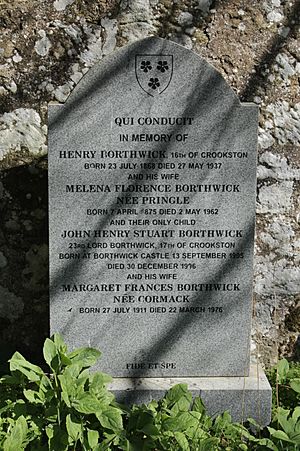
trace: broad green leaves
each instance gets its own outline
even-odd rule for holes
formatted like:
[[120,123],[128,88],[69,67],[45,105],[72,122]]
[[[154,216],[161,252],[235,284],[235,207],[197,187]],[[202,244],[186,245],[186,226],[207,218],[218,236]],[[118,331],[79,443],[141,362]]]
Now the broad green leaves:
[[70,446],[74,449],[91,450],[100,451],[101,434],[113,434],[115,442],[119,440],[119,434],[124,435],[123,430],[122,410],[114,402],[114,396],[107,390],[106,385],[111,380],[110,376],[100,373],[89,374],[89,367],[95,364],[101,353],[95,349],[89,348],[81,348],[69,353],[65,344],[59,335],[55,334],[51,339],[46,338],[43,349],[44,359],[53,372],[49,378],[41,368],[28,362],[22,355],[16,352],[10,360],[10,368],[12,375],[2,378],[0,382],[11,396],[11,400],[5,405],[0,405],[0,418],[4,414],[7,420],[0,422],[0,449],[7,451],[21,451],[30,441],[31,451],[67,451]]
[[23,416],[20,416],[9,431],[6,439],[3,444],[3,451],[9,451],[24,450],[28,443],[27,438],[28,428],[26,420]]
[[283,359],[279,361],[277,365],[277,375],[278,383],[282,383],[286,380],[289,369],[289,364],[287,360],[285,359]]
[[87,434],[88,442],[89,446],[92,450],[97,446],[99,438],[99,432],[94,430],[89,430],[88,428]]
[[23,392],[26,399],[30,402],[36,404],[43,404],[45,401],[45,396],[43,392],[39,392],[32,390],[24,390]]
[[219,443],[220,439],[211,437],[209,429],[212,424],[212,420],[206,415],[204,406],[200,399],[196,399],[192,404],[192,396],[186,384],[177,384],[169,390],[161,401],[157,402],[152,401],[148,406],[134,406],[132,410],[129,414],[129,419],[127,429],[127,437],[133,450],[145,450],[190,451],[201,449],[206,450],[219,449],[212,446]]
[[16,352],[15,352],[9,362],[10,362],[10,370],[12,373],[17,372],[19,372],[23,374],[29,381],[34,382],[38,382],[44,374],[40,367],[39,367],[28,362],[20,353]]
[[290,385],[293,390],[298,393],[300,393],[300,378],[295,378],[290,381]]
[[43,352],[44,358],[49,367],[55,371],[58,371],[59,367],[59,354],[56,346],[54,342],[51,340],[47,338],[44,343]]
[[108,407],[100,413],[96,413],[96,415],[100,423],[103,428],[111,430],[115,432],[121,431],[123,427],[122,418],[121,412],[119,408],[113,407]]
[[111,382],[112,381],[112,377],[111,376],[104,373],[96,372],[90,376],[90,391],[95,393],[95,394],[99,393],[106,384]]
[[176,413],[182,411],[188,411],[190,407],[192,400],[192,396],[188,389],[187,384],[177,384],[168,391],[165,397],[167,403],[167,407]]
[[66,418],[66,427],[68,434],[69,439],[69,443],[71,444],[78,441],[80,438],[81,440],[83,435],[82,424],[79,418],[77,418],[73,415],[68,414]]
[[[284,392],[284,408],[280,406],[274,407],[272,423],[263,432],[262,438],[256,437],[248,427],[232,422],[230,415],[227,411],[215,418],[209,416],[201,399],[197,397],[193,400],[186,384],[175,385],[158,401],[153,400],[148,405],[121,407],[115,402],[114,395],[108,391],[106,385],[112,380],[109,375],[97,372],[90,373],[89,368],[94,365],[100,356],[100,352],[91,348],[81,348],[69,353],[60,335],[56,334],[50,339],[46,339],[43,350],[44,358],[52,372],[49,376],[43,372],[41,368],[28,362],[21,354],[15,352],[10,361],[11,375],[0,378],[0,450],[7,451],[115,451],[119,450],[130,451],[242,451],[253,450],[294,451],[300,448],[300,367],[283,359],[271,375],[280,403]],[[259,426],[250,419],[250,424],[259,431]]]
[[101,412],[105,406],[99,402],[95,396],[89,393],[85,392],[76,399],[73,401],[72,406],[79,412],[85,414],[96,414],[97,412]]
[[180,450],[185,451],[190,451],[190,448],[189,443],[185,435],[181,432],[176,432],[175,431],[174,436],[177,442],[180,447]]
[[294,408],[300,405],[300,364],[293,362],[289,362],[285,359],[283,359],[278,362],[277,366],[268,372],[268,377],[273,387],[273,404],[277,406],[278,400],[281,400],[279,406],[289,408]]
[[276,414],[275,419],[281,427],[281,430],[276,430],[272,427],[268,427],[271,436],[276,439],[287,442],[292,443],[300,447],[300,407],[298,407],[294,410],[292,414],[289,410],[278,407]]
[[267,428],[271,439],[264,439],[267,440],[266,448],[278,451],[284,450],[284,451],[300,449],[300,365],[292,362],[289,362],[285,359],[280,360],[275,368],[269,372],[269,376],[273,389],[273,416],[271,425]]
[[88,368],[94,365],[100,357],[102,353],[95,349],[91,348],[80,348],[69,354],[68,353],[68,358],[71,359],[72,364],[76,364],[80,366],[80,368]]

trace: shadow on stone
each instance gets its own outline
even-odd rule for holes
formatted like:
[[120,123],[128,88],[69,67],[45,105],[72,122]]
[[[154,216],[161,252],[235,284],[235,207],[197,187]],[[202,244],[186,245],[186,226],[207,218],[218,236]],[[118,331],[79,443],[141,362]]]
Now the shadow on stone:
[[[172,347],[172,342],[176,341],[182,334],[189,335],[188,328],[191,332],[192,327],[195,327],[198,319],[198,316],[186,315],[181,315],[168,330],[166,330],[163,336],[158,338],[154,347],[148,349],[143,357],[145,361],[156,361],[163,360],[165,351],[171,347]],[[236,271],[237,261],[231,260],[229,263],[227,262],[221,266],[217,274],[214,274],[213,280],[204,280],[207,284],[220,282],[225,274],[228,275],[233,272]],[[236,252],[246,252],[249,243],[253,234],[253,225],[249,225],[247,232],[244,237],[239,246],[237,247]],[[123,395],[122,402],[125,404],[129,402],[134,403],[138,401],[139,394],[130,391]],[[215,349],[211,347],[209,356],[203,356],[203,359],[216,360],[216,365],[220,358],[219,349]],[[249,350],[248,348],[244,354],[244,362],[241,362],[241,366],[244,366],[246,376],[250,358]],[[135,379],[136,388],[138,388],[140,378],[147,377],[147,369],[137,379],[134,374],[127,376]],[[191,300],[189,307],[195,307],[199,305],[198,297],[196,294]],[[232,310],[230,307],[231,302],[229,301],[227,308],[228,315]],[[205,302],[201,298],[201,306],[208,307]]]
[[270,41],[268,48],[263,54],[259,62],[256,66],[256,71],[250,78],[245,88],[240,95],[241,101],[251,101],[259,88],[265,88],[268,82],[268,73],[267,69],[269,69],[275,61],[277,54],[278,56],[279,51],[289,38],[296,34],[296,33],[299,28],[300,6],[299,1],[296,1],[291,10],[289,15],[284,22],[284,26],[289,29],[288,35],[285,37],[278,34]]
[[[79,92],[76,97],[71,95],[66,104],[51,117],[49,121],[49,129],[55,129],[56,126],[61,126],[62,121],[68,121],[69,114],[80,105],[84,104],[95,91],[104,89],[112,78],[119,76],[119,73],[123,71],[127,63],[126,54],[121,58],[115,58],[113,68],[104,72],[103,76],[97,76],[96,81],[93,85],[84,89],[79,84]],[[199,81],[203,93],[202,102],[198,102],[197,97],[191,95],[186,103],[181,116],[198,115],[201,111],[206,116],[212,107],[210,87],[212,79],[203,80],[202,74],[199,74]],[[64,282],[67,274],[72,275],[72,279],[75,280],[83,265],[83,260],[74,260],[67,262],[59,272],[53,276],[51,284],[51,290],[53,297]],[[217,139],[221,139],[222,131],[226,126],[227,118],[234,109],[239,107],[239,102],[237,97],[232,92],[232,99],[231,103],[228,107],[228,114],[221,118],[219,123],[215,123],[215,128],[220,131]],[[214,80],[214,85],[215,91],[224,89],[225,81],[219,73],[215,71]],[[97,222],[97,229],[104,229],[112,217],[107,215]],[[72,324],[76,314],[74,310],[70,314],[68,322],[64,328],[63,333],[67,332]],[[158,151],[163,149],[168,151],[168,144],[155,143],[152,150]],[[151,40],[146,40],[143,44],[143,52],[146,53],[151,46]],[[205,144],[210,138],[208,131],[207,135],[202,137],[202,144],[205,149]],[[136,47],[140,50],[140,42],[130,45],[132,53]],[[172,127],[173,133],[180,133],[182,126]],[[202,171],[201,181],[204,183],[208,169]],[[139,183],[139,178],[126,182],[131,185],[135,185]],[[113,204],[109,205],[108,210],[117,208],[116,199]],[[145,174],[149,170],[141,169],[138,174],[141,175]],[[77,240],[82,244],[86,244],[89,239],[85,240]],[[147,159],[144,163],[151,163],[152,159]],[[97,66],[90,70],[97,72]],[[162,160],[156,159],[155,162],[158,163]],[[197,84],[197,80],[195,80],[195,85]],[[87,260],[84,264],[88,264]]]
[[0,367],[2,371],[7,367],[6,363],[8,358],[17,350],[30,360],[40,364],[42,360],[42,345],[45,338],[49,333],[48,250],[48,205],[47,170],[45,158],[35,159],[32,163],[32,158],[25,156],[22,162],[21,157],[10,163],[16,165],[8,169],[4,169],[0,172],[2,193],[0,201],[0,214],[2,221],[2,229],[0,233],[1,252],[5,259],[0,276],[0,295],[1,299],[0,312]]

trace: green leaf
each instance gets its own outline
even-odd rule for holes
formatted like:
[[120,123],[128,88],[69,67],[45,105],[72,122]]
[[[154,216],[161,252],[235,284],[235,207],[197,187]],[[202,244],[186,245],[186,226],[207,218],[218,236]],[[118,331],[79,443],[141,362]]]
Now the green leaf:
[[58,425],[53,425],[52,432],[52,437],[51,435],[50,428],[48,429],[47,434],[48,438],[49,438],[48,442],[49,450],[54,451],[67,451],[69,447],[68,445],[69,441],[68,440],[68,436],[65,430]]
[[[207,438],[203,440],[200,441],[198,450],[201,451],[211,451],[217,449],[218,449],[217,446],[220,442],[220,439],[216,437],[211,437],[213,438]],[[231,448],[226,448],[229,449]]]
[[[111,445],[116,441],[118,441],[118,436],[115,434],[109,434],[105,432],[103,435],[105,436],[104,440],[101,440],[101,444],[96,449],[100,451],[105,451],[113,449],[109,446]],[[127,448],[123,448],[122,446],[121,450],[126,449],[127,451]],[[132,451],[131,448],[128,448],[128,450]],[[128,440],[127,442],[129,443]],[[127,443],[126,444],[127,446]]]
[[204,404],[201,398],[200,397],[196,397],[194,400],[192,408],[193,411],[196,411],[202,414],[204,414],[206,413],[206,409]]
[[154,437],[158,437],[160,434],[160,432],[158,428],[153,424],[149,423],[149,424],[144,425],[141,431],[146,435],[149,436]]
[[51,382],[49,378],[45,375],[43,375],[40,381],[39,385],[39,389],[45,393],[45,394],[49,395],[49,391],[53,390],[53,387]]
[[[9,404],[5,406],[0,409],[0,418],[2,414],[10,410],[11,410],[12,406],[12,403]],[[1,428],[0,430],[1,432]]]
[[300,432],[296,433],[291,434],[291,437],[290,438],[294,444],[299,445],[300,445]]
[[285,433],[289,435],[293,432],[294,428],[293,420],[292,419],[288,419],[290,412],[289,410],[279,407],[277,410],[276,417],[282,428]]
[[59,380],[62,391],[62,392],[61,396],[65,403],[68,407],[71,407],[70,396],[75,396],[75,385],[73,379],[71,378],[66,374],[63,374],[58,376],[58,380]]
[[134,412],[131,416],[129,420],[128,427],[127,431],[132,432],[138,431],[150,436],[159,436],[159,430],[154,424],[155,419],[152,411],[147,410],[143,412],[140,408],[138,411]]
[[290,385],[293,390],[298,393],[300,393],[300,378],[295,378],[290,381]]
[[11,372],[15,371],[19,371],[27,377],[30,381],[34,382],[38,382],[44,374],[40,367],[37,366],[32,364],[25,359],[20,353],[16,352],[15,352],[9,361],[10,363],[10,370]]
[[270,427],[268,427],[268,429],[272,437],[288,442],[293,443],[293,442],[284,431],[278,430],[276,430]]
[[56,361],[55,365],[52,365],[52,361],[56,358],[58,357],[58,352],[56,346],[53,341],[48,338],[44,341],[43,352],[44,358],[49,367],[56,371],[57,371],[58,367],[57,363]]
[[47,439],[51,439],[53,437],[54,433],[53,426],[51,425],[47,425],[45,429],[47,437],[49,438]]
[[91,449],[93,449],[97,446],[99,437],[99,432],[94,430],[89,430],[88,428],[88,434],[87,432],[88,439],[88,443]]
[[90,376],[90,391],[93,391],[96,395],[108,382],[109,384],[112,380],[112,377],[109,375],[101,372],[97,372]]
[[84,386],[85,386],[87,381],[89,381],[89,369],[82,370],[78,377],[76,381],[77,391],[79,392],[81,389],[84,393]]
[[181,450],[184,451],[190,451],[190,449],[188,441],[185,435],[181,432],[175,432],[174,435],[176,440],[179,445]]
[[88,393],[85,393],[78,398],[79,399],[74,400],[72,404],[73,406],[78,412],[86,414],[101,413],[101,412],[105,406],[104,406],[98,401],[96,397]]
[[247,418],[247,422],[252,426],[254,426],[254,428],[258,431],[262,430],[261,429],[261,426],[257,421],[252,418]]
[[191,394],[188,390],[188,388],[187,384],[177,384],[169,390],[165,396],[165,401],[166,399],[168,408],[172,409],[176,413],[180,411],[187,411],[189,410],[192,399],[192,395]]
[[39,392],[32,390],[25,390],[23,391],[24,395],[28,401],[34,404],[43,404],[45,399],[44,395],[39,393]]
[[172,415],[176,414],[180,412],[188,412],[190,408],[192,400],[192,394],[189,392],[187,384],[177,384],[170,389],[165,396],[164,400],[165,398],[167,408],[171,410]]
[[80,376],[82,369],[83,368],[79,366],[81,365],[74,364],[70,364],[72,365],[68,366],[64,369],[62,374],[63,374],[68,377],[69,377],[74,380],[78,378]]
[[54,343],[59,352],[63,353],[63,354],[67,352],[67,347],[61,335],[57,333],[55,333],[51,338],[52,341],[54,341]]
[[65,367],[72,365],[72,363],[71,359],[69,359],[64,353],[63,355],[60,351],[60,356],[61,364]]
[[262,446],[264,446],[274,451],[278,451],[278,447],[269,439],[263,438],[265,439],[257,439],[255,442]]
[[81,368],[87,368],[94,365],[97,361],[101,355],[101,352],[95,349],[91,348],[81,348],[74,351],[67,356],[72,362],[72,364],[76,364],[80,365]]
[[64,402],[68,408],[71,408],[71,402],[67,393],[66,392],[62,392],[61,395],[61,397]]
[[[72,365],[65,368],[62,373],[58,377],[62,390],[64,394],[64,399],[68,398],[72,398],[79,397],[84,394],[84,388],[83,386],[87,379],[88,374],[84,374],[84,372],[80,373],[80,367],[77,365]],[[66,399],[65,401],[68,405]]]
[[[194,430],[199,428],[199,421],[201,417],[201,414],[197,412],[183,412],[173,417],[169,417],[163,421],[163,429],[166,431],[177,431],[184,432],[191,428]],[[189,433],[193,433],[190,430]]]
[[299,419],[300,415],[300,408],[299,406],[295,408],[293,412],[292,417],[293,421],[295,422]]
[[286,381],[288,372],[289,370],[289,364],[287,360],[286,359],[282,359],[278,362],[277,367],[277,373],[278,383],[282,384],[283,383]]
[[181,422],[180,418],[176,417],[169,417],[165,420],[164,420],[162,424],[164,432],[165,431],[181,431],[181,430],[183,426]]
[[[114,395],[105,388],[101,388],[96,395],[96,397],[103,405],[107,405],[107,406],[113,402],[115,398]],[[92,390],[90,390],[91,393],[96,393]]]
[[[67,347],[61,336],[61,335],[56,333],[51,337],[50,341],[53,342],[52,351],[51,348],[49,349],[50,353],[47,357],[50,361],[52,366],[50,367],[55,370],[54,371],[58,372],[59,370],[59,366],[61,365],[65,367],[71,365],[72,361],[68,358],[66,354],[67,350]],[[54,346],[55,348],[55,356],[54,353]],[[52,360],[51,358],[51,353],[52,355]],[[49,366],[50,366],[48,362],[47,362]]]
[[66,418],[66,427],[69,437],[69,444],[73,444],[72,443],[77,441],[82,435],[82,426],[80,420],[78,420],[75,416],[71,416],[69,413]]
[[222,434],[226,432],[226,433],[231,435],[235,430],[233,425],[230,413],[226,411],[216,417],[214,424],[215,426],[215,430],[218,434]]
[[24,450],[27,444],[26,437],[28,430],[28,428],[26,420],[24,416],[20,416],[15,423],[11,431],[6,439],[3,444],[3,451],[19,451]]
[[118,408],[113,407],[109,407],[104,410],[104,411],[100,413],[96,413],[96,415],[102,427],[108,429],[113,430],[111,431],[116,432],[122,429],[123,427],[122,417],[121,412]]

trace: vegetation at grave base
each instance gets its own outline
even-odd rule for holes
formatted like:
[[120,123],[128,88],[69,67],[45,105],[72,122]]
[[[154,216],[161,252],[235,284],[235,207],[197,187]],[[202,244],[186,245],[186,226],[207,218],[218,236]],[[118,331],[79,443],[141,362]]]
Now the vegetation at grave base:
[[0,378],[0,451],[20,451],[24,450],[41,451],[89,450],[96,451],[122,450],[131,451],[164,450],[168,451],[259,450],[300,450],[300,364],[290,364],[285,360],[281,360],[276,368],[270,371],[269,375],[274,391],[273,419],[271,425],[261,431],[253,420],[249,420],[248,427],[231,421],[230,415],[226,412],[215,418],[208,416],[200,398],[193,399],[185,384],[175,385],[160,401],[152,401],[147,405],[127,407],[117,404],[113,395],[107,390],[106,385],[112,379],[108,375],[98,372],[89,373],[89,367],[95,364],[100,355],[100,351],[90,348],[82,348],[69,353],[61,337],[56,334],[50,339],[46,339],[44,346],[44,358],[51,370],[51,375],[45,374],[41,368],[28,362],[19,353],[15,353],[10,360],[10,375]]
[[267,375],[273,390],[272,389],[273,401],[273,413],[276,414],[276,408],[280,406],[287,409],[294,408],[300,405],[300,362],[289,362],[285,359],[283,359],[278,362],[277,366],[270,370]]

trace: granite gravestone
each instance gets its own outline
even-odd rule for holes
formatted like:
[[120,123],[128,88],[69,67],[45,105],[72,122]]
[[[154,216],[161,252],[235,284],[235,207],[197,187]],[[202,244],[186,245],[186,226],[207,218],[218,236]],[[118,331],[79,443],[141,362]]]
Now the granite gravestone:
[[101,369],[117,377],[151,377],[248,376],[249,370],[253,251],[255,212],[257,119],[257,106],[250,104],[242,104],[218,72],[199,56],[174,43],[156,38],[148,38],[120,50],[90,70],[73,92],[65,105],[49,105],[50,274],[51,282],[51,331],[62,333],[70,347],[91,346],[102,350]]

